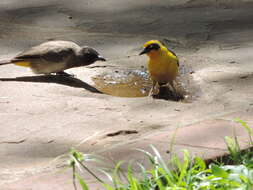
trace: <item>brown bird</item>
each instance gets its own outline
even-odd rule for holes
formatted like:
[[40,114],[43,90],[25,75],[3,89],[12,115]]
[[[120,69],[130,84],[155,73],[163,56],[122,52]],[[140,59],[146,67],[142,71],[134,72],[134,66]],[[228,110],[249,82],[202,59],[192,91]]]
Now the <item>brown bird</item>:
[[75,43],[70,41],[49,41],[33,47],[19,54],[13,58],[9,60],[5,61],[0,61],[0,65],[13,64],[20,66],[29,67],[34,73],[39,74],[48,74],[55,73],[57,74],[70,75],[64,72],[64,70],[71,68],[89,65],[97,61],[106,61],[96,50],[90,47],[86,46],[81,47]]

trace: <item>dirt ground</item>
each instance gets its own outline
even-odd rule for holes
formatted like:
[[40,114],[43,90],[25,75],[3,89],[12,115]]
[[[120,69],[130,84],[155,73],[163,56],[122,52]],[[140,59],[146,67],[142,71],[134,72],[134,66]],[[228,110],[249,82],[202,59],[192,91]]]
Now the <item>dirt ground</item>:
[[[210,119],[220,119],[225,115],[237,112],[253,112],[253,52],[253,1],[249,0],[155,0],[126,0],[122,1],[116,0],[59,0],[0,0],[0,58],[9,58],[23,50],[32,46],[48,40],[70,40],[82,45],[88,45],[97,49],[108,61],[104,63],[97,63],[92,66],[66,70],[81,80],[63,80],[56,77],[37,76],[25,68],[7,65],[0,68],[0,146],[0,186],[5,185],[24,178],[54,169],[57,164],[50,162],[56,157],[65,153],[72,147],[77,147],[81,152],[94,153],[104,152],[112,147],[158,131],[169,131],[179,127],[186,127],[191,124]],[[145,69],[147,58],[143,56],[137,56],[143,43],[151,39],[165,40],[170,47],[178,54],[180,62],[186,69],[185,75],[187,79],[184,87],[194,96],[190,102],[176,102],[144,97],[126,98],[97,93],[92,78],[99,74],[114,71]],[[125,135],[117,132],[122,130],[137,131],[137,133]],[[111,133],[117,133],[112,137],[107,137]],[[235,118],[225,118],[230,121]]]

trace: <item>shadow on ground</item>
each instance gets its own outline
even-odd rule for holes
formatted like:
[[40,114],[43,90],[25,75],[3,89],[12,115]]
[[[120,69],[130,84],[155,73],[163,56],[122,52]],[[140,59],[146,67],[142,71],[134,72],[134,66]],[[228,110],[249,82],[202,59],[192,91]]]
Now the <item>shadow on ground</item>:
[[75,78],[62,76],[54,75],[46,75],[44,76],[30,76],[11,78],[0,78],[0,81],[14,81],[29,82],[48,83],[54,83],[68,86],[78,88],[83,88],[91,92],[96,93],[102,93],[94,87],[86,83],[79,79]]

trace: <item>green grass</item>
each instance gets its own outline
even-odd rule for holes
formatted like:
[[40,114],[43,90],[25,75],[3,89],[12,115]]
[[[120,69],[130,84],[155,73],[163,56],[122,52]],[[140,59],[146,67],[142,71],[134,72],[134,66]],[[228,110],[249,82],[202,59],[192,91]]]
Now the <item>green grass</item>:
[[[253,153],[251,149],[241,151],[238,141],[236,137],[225,137],[225,141],[230,154],[222,162],[214,161],[208,164],[200,157],[191,157],[190,154],[187,150],[183,150],[183,159],[179,159],[179,157],[175,155],[168,161],[163,159],[158,150],[153,146],[151,146],[152,151],[148,152],[143,150],[137,150],[141,151],[149,162],[149,166],[146,168],[140,163],[136,163],[128,164],[127,171],[123,173],[122,166],[123,162],[118,163],[113,170],[96,168],[106,176],[104,179],[101,179],[86,166],[87,160],[91,160],[92,156],[83,154],[73,149],[70,152],[69,166],[73,168],[73,182],[75,190],[76,186],[75,180],[77,179],[80,185],[83,190],[89,190],[89,188],[85,181],[81,176],[82,172],[87,172],[94,177],[97,181],[101,183],[105,190],[215,190],[250,190],[253,186]],[[235,120],[238,122],[247,130],[251,144],[252,131],[250,127],[244,122],[240,120]],[[100,160],[93,156],[93,161],[98,161]],[[135,172],[137,168],[139,172]]]

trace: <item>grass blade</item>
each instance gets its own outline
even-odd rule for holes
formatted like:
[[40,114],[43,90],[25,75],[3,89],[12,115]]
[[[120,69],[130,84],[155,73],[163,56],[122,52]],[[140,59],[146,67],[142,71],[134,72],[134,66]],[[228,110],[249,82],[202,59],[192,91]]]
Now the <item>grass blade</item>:
[[82,189],[83,190],[89,190],[88,186],[87,185],[84,180],[83,180],[81,176],[80,177],[77,173],[75,174],[78,180],[80,185],[81,185]]

